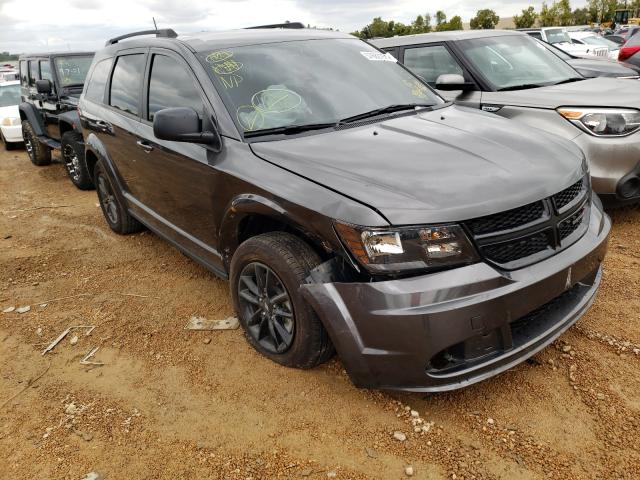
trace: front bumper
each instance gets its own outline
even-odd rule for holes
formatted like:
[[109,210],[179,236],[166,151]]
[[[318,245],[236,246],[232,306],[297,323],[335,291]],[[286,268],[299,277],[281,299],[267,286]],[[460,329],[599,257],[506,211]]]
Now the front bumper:
[[633,176],[638,179],[633,181],[640,185],[640,132],[626,137],[614,138],[600,138],[585,133],[573,140],[582,149],[589,163],[592,181],[593,190],[600,195],[608,198],[627,203],[640,201],[640,188],[632,189],[630,196],[625,197],[621,194],[627,190],[622,188],[624,183]]
[[0,126],[1,131],[4,138],[6,142],[14,143],[23,142],[22,129],[21,125],[16,125],[14,126]]
[[601,263],[605,255],[611,221],[594,202],[588,232],[571,247],[544,261],[516,271],[506,272],[499,271],[484,263],[419,277],[375,283],[315,283],[302,285],[301,292],[321,318],[352,381],[358,387],[430,392],[458,389],[486,379],[510,368],[535,354],[557,338],[582,316],[594,300],[601,278]]

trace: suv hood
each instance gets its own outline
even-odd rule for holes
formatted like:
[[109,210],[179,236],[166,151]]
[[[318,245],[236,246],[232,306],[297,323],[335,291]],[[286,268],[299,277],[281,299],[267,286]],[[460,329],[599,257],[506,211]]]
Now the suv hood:
[[[323,134],[316,134],[284,140],[251,143],[251,147],[255,154],[263,159],[371,207],[383,215],[391,225],[405,225],[459,221],[499,212],[527,204],[559,192],[582,177],[582,153],[572,142],[475,109],[453,106],[440,110],[385,120],[368,126],[360,126]],[[354,222],[348,218],[340,218],[347,222]]]
[[640,89],[637,82],[623,79],[601,77],[566,84],[508,92],[491,92],[483,93],[483,99],[504,105],[521,106],[555,109],[564,106],[601,107],[640,108]]

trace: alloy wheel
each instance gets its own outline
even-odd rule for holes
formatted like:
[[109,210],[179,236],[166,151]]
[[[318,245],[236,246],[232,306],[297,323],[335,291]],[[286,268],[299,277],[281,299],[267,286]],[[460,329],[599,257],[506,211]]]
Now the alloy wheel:
[[33,160],[35,159],[34,155],[34,149],[32,140],[30,135],[28,133],[24,135],[25,148],[30,158]]
[[79,164],[79,158],[74,148],[71,145],[67,144],[64,147],[62,152],[65,165],[70,176],[70,177],[76,181],[79,180],[80,165]]
[[273,270],[259,262],[252,262],[244,267],[238,281],[238,294],[240,310],[248,330],[249,335],[266,350],[272,353],[280,354],[286,352],[293,343],[295,331],[295,322],[291,299],[283,283]]
[[98,181],[98,190],[99,198],[105,213],[112,224],[117,224],[118,220],[118,206],[110,184],[102,174],[99,174],[97,179]]

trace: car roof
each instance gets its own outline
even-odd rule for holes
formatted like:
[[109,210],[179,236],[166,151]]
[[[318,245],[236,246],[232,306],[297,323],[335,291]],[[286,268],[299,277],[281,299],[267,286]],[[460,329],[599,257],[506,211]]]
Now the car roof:
[[573,37],[578,38],[595,37],[597,36],[594,32],[590,31],[569,31],[568,34]]
[[369,41],[374,45],[381,48],[419,44],[423,43],[446,42],[468,40],[493,37],[504,36],[526,35],[525,33],[512,30],[471,30],[467,31],[452,31],[428,33],[377,39]]
[[26,54],[20,55],[19,60],[23,60],[33,58],[59,57],[60,56],[75,56],[90,55],[94,55],[96,52],[47,52],[45,53],[40,53]]
[[177,43],[183,45],[196,52],[251,45],[306,40],[339,39],[356,39],[351,35],[336,31],[316,29],[296,28],[252,28],[214,32],[206,32],[184,35],[180,35],[176,38],[172,38],[148,36],[138,36],[123,40],[106,47],[101,51],[107,53],[116,52],[123,49],[153,46],[166,46]]
[[17,80],[12,80],[10,81],[0,81],[0,86],[4,86],[19,85],[21,81]]

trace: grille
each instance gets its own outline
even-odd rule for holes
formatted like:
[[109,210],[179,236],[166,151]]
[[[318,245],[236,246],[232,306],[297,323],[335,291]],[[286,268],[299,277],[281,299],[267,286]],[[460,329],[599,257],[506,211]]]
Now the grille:
[[565,239],[575,232],[580,226],[582,224],[584,212],[584,207],[583,207],[568,218],[560,223],[558,228],[559,230],[560,239],[563,240]]
[[467,225],[474,235],[479,235],[518,228],[541,219],[545,213],[544,204],[540,201],[518,208],[492,215],[478,218],[467,222]]
[[548,235],[548,232],[539,232],[539,233],[517,240],[484,246],[480,249],[484,255],[497,263],[506,264],[537,254],[551,248]]
[[551,256],[569,245],[563,241],[580,231],[584,233],[587,228],[589,212],[588,198],[585,177],[564,190],[548,198],[508,211],[474,219],[464,222],[465,226],[472,235],[479,252],[484,259],[505,269],[512,270],[540,261]]
[[584,182],[581,178],[581,180],[557,194],[553,196],[553,199],[557,210],[560,210],[570,203],[579,196],[583,189]]

